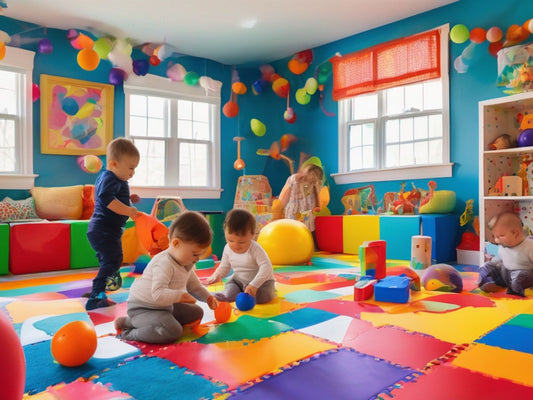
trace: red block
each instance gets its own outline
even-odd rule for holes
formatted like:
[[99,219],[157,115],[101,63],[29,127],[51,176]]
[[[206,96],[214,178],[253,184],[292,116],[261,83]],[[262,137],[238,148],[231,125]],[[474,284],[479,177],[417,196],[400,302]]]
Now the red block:
[[317,216],[315,220],[315,230],[318,248],[323,251],[334,253],[343,253],[343,216]]
[[12,224],[10,227],[10,272],[14,274],[23,274],[50,271],[65,270],[69,269],[70,261],[70,224],[51,222],[45,222],[43,223],[30,223]]

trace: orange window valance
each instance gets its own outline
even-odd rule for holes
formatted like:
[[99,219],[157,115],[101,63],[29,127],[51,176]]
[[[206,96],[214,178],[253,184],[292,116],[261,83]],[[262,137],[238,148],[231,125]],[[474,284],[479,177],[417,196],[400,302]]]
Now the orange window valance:
[[440,31],[437,29],[388,42],[343,56],[336,56],[330,59],[333,66],[333,87],[332,96],[335,101],[360,94],[367,93],[407,84],[440,77],[441,73],[440,66]]

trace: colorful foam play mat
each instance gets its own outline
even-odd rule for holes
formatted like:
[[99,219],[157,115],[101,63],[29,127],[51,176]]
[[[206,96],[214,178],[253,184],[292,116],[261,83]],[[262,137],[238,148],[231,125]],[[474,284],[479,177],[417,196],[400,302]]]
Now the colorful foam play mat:
[[[429,290],[423,285],[401,286],[404,276],[397,274],[409,262],[388,260],[386,269],[397,276],[376,301],[378,287],[373,295],[364,292],[366,284],[358,283],[358,301],[354,301],[354,291],[360,272],[358,257],[317,252],[308,265],[275,267],[277,299],[243,312],[233,302],[229,320],[218,323],[213,312],[202,302],[205,314],[200,326],[185,328],[183,336],[175,343],[159,345],[117,339],[113,320],[125,314],[128,289],[137,277],[133,266],[122,266],[123,288],[108,295],[117,305],[87,312],[84,306],[95,270],[0,278],[0,306],[20,341],[25,359],[24,399],[44,400],[191,399],[336,399],[409,399],[533,399],[533,291],[527,289],[525,297],[509,295],[504,291],[488,294],[476,288],[477,267],[453,265],[462,279],[463,290],[459,293],[449,290]],[[83,365],[68,367],[57,362],[51,350],[56,332],[73,321],[84,321],[95,327],[97,344],[95,353]],[[201,280],[211,275],[215,266],[197,270]],[[223,282],[208,287],[212,291],[223,290]],[[401,296],[393,292],[400,287]]]

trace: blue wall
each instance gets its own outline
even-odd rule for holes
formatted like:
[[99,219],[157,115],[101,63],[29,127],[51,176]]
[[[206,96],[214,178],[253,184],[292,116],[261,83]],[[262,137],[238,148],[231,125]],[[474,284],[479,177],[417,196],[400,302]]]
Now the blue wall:
[[[268,148],[285,133],[292,133],[299,138],[285,154],[295,160],[297,167],[300,152],[320,156],[328,174],[337,172],[337,104],[331,98],[331,78],[325,85],[324,107],[327,111],[335,113],[334,117],[326,116],[321,110],[317,93],[308,105],[302,106],[295,101],[294,94],[296,89],[304,86],[306,79],[313,75],[317,66],[337,53],[346,54],[387,41],[410,35],[448,23],[451,27],[461,22],[470,28],[498,26],[504,31],[512,24],[521,24],[533,16],[533,1],[519,0],[462,0],[456,3],[385,26],[340,40],[314,49],[314,60],[308,71],[298,77],[288,71],[287,64],[290,57],[272,63],[278,73],[289,80],[291,85],[290,103],[297,115],[297,123],[289,124],[282,118],[287,102],[268,89],[258,96],[251,93],[251,84],[262,76],[258,67],[237,66],[240,79],[248,86],[248,93],[238,97],[239,115],[234,118],[221,117],[222,163],[222,186],[224,190],[220,200],[206,200],[184,201],[189,208],[208,211],[227,210],[232,207],[237,179],[244,172],[234,170],[232,166],[238,152],[233,136],[243,136],[241,155],[246,163],[245,174],[264,174],[269,178],[274,195],[278,195],[290,171],[282,161],[256,155],[257,149]],[[467,199],[478,197],[478,101],[505,95],[496,85],[497,63],[487,50],[487,42],[477,45],[468,72],[459,75],[453,68],[453,61],[468,44],[450,43],[450,106],[451,160],[454,164],[452,178],[437,179],[438,189],[455,190],[458,196],[457,212],[461,212]],[[65,31],[47,29],[46,35],[54,45],[54,52],[49,55],[36,53],[35,61],[34,80],[38,84],[40,73],[107,83],[110,63],[104,60],[94,72],[83,71],[76,63],[76,51],[67,40]],[[44,155],[40,153],[40,103],[34,102],[34,168],[39,177],[36,181],[37,186],[69,185],[94,182],[95,176],[84,173],[76,166],[76,157],[68,156]],[[208,60],[191,57],[181,57],[173,60],[182,64],[188,70],[222,81],[222,105],[230,99],[231,67]],[[124,135],[124,98],[122,88],[117,86],[115,93],[114,136]],[[344,210],[339,199],[347,189],[363,185],[335,185],[333,178],[328,178],[331,188],[332,199],[329,207],[334,214]],[[32,25],[0,16],[0,28],[11,35],[29,29]],[[386,192],[400,190],[400,181],[374,183],[379,198]],[[255,136],[250,129],[250,118],[257,118],[267,125],[267,133],[262,137]],[[17,198],[27,197],[27,191],[0,191],[0,200],[5,194]],[[165,75],[166,63],[157,67],[151,67],[150,73]],[[44,37],[43,30],[36,30],[23,36]],[[428,180],[414,180],[418,187],[426,188]],[[149,210],[152,202],[148,199],[143,201],[141,209]],[[36,51],[37,41],[22,46]],[[146,57],[136,49],[133,58]]]

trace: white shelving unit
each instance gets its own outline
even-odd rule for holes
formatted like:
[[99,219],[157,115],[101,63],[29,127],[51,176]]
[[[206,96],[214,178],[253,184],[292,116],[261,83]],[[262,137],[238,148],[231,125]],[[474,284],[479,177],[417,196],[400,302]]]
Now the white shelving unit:
[[[533,114],[533,91],[520,94],[483,101],[479,103],[479,147],[479,214],[481,247],[480,256],[480,265],[484,264],[484,254],[485,244],[493,239],[487,224],[493,216],[505,211],[511,211],[519,214],[525,226],[533,231],[533,146],[527,147],[516,147],[498,150],[490,150],[489,144],[502,134],[508,134],[516,141],[521,131],[520,126],[521,119],[527,115]],[[517,175],[522,168],[528,182],[529,191],[520,196],[514,196],[494,195],[489,191],[497,185],[498,179],[505,175]],[[532,161],[532,163],[522,165],[524,160]]]

